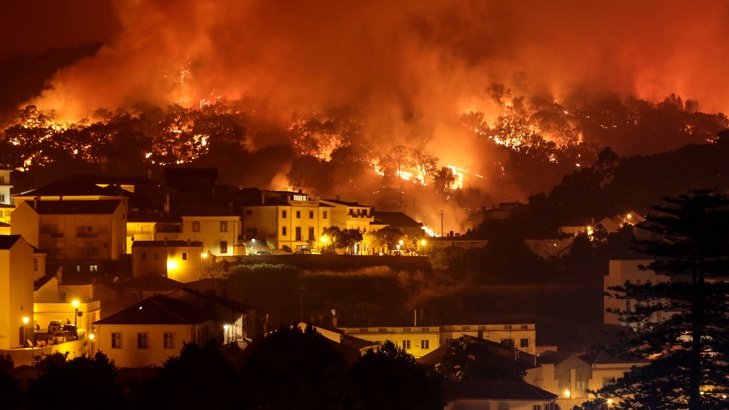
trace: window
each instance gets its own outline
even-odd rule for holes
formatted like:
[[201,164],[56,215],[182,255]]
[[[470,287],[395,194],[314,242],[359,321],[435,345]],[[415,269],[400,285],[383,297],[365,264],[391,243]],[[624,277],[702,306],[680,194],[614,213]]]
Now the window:
[[287,218],[287,212],[286,210],[282,210],[282,218]]
[[323,211],[323,218],[326,219],[327,219],[328,215],[328,212],[327,211]]
[[523,339],[520,339],[520,347],[523,348],[528,348],[529,346],[529,339],[525,338],[521,338]]
[[159,256],[158,253],[155,252],[153,256],[154,256],[154,260],[159,260]]
[[298,211],[297,209],[296,214],[296,218],[299,219],[301,218],[301,211]]
[[193,221],[192,224],[192,231],[195,232],[200,232],[200,222],[198,221]]
[[421,349],[429,349],[429,340],[421,340]]
[[223,254],[227,254],[227,247],[228,249],[227,241],[221,241],[220,244],[220,253]]
[[139,350],[140,349],[144,349],[148,348],[148,342],[147,333],[138,333],[138,337],[137,342]]
[[302,232],[301,227],[295,227],[295,240],[297,241],[301,241],[302,239]]
[[173,333],[164,333],[163,342],[164,340],[164,346],[163,344],[164,349],[173,349],[174,347],[174,337]]
[[0,202],[5,202],[5,196],[4,194],[0,194]]
[[252,210],[246,210],[246,215],[248,215],[248,216],[252,215]]
[[111,348],[114,349],[121,349],[122,347],[122,334],[120,333],[112,333],[111,336]]
[[76,271],[79,272],[81,271],[81,269],[80,265],[76,265]]
[[89,267],[89,271],[92,272],[98,272],[98,265],[90,265]]
[[220,224],[220,232],[227,232],[228,230],[228,226],[227,221],[221,221]]
[[542,405],[533,405],[532,408],[532,410],[542,410]]
[[514,340],[512,339],[501,339],[501,344],[511,347],[514,347]]
[[309,219],[313,219],[314,217],[314,211],[309,211]]
[[146,252],[142,252],[141,255],[141,260],[145,260],[147,259],[147,255]]
[[36,271],[38,270],[38,261],[35,257],[33,260],[33,270]]
[[402,348],[406,350],[411,348],[411,341],[409,340],[403,340],[402,344]]
[[182,255],[182,260],[188,260],[188,254],[187,252],[183,252]]
[[287,227],[283,226],[285,227],[282,227],[282,236],[287,236]]
[[314,231],[315,233],[314,227],[309,227],[308,230],[308,239],[309,241],[313,241],[315,240],[315,236]]

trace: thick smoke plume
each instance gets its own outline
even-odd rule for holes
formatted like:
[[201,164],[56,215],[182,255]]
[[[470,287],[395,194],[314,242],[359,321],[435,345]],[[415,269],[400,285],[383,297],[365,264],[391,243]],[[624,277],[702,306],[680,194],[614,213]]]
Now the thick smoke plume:
[[[342,106],[356,114],[365,125],[361,139],[369,146],[404,144],[434,151],[442,162],[474,170],[487,154],[481,151],[474,135],[464,133],[457,119],[464,112],[482,112],[490,123],[503,109],[489,97],[489,85],[504,82],[510,87],[528,87],[529,95],[566,96],[579,90],[587,93],[614,92],[657,101],[672,93],[699,101],[705,111],[729,111],[729,88],[723,68],[729,65],[729,53],[725,52],[729,36],[729,4],[725,2],[594,1],[590,2],[404,0],[400,1],[264,1],[138,0],[116,2],[116,12],[121,28],[98,53],[56,73],[45,92],[32,102],[42,109],[55,109],[61,119],[75,121],[100,108],[129,108],[139,103],[196,107],[219,99],[252,101],[263,108],[256,113],[285,127],[295,113],[320,112]],[[257,147],[282,141],[256,141]]]

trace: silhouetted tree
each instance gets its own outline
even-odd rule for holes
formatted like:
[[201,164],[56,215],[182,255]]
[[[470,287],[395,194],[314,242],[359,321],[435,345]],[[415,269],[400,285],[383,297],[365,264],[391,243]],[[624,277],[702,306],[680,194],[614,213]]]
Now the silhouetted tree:
[[414,357],[387,340],[378,350],[370,350],[352,366],[349,373],[362,399],[365,409],[378,410],[398,409],[427,410],[441,410],[445,404],[442,383],[438,375],[427,372],[425,368],[415,362]]
[[657,235],[659,240],[638,242],[635,248],[656,259],[646,269],[670,275],[670,282],[638,285],[629,283],[612,289],[612,296],[631,301],[629,309],[613,311],[634,330],[615,350],[626,356],[651,358],[649,365],[629,371],[621,381],[600,392],[606,397],[616,395],[623,398],[622,408],[646,409],[677,408],[701,409],[722,407],[720,395],[728,392],[726,381],[729,374],[729,341],[727,334],[729,319],[726,313],[729,306],[729,283],[711,280],[716,277],[726,275],[729,269],[729,199],[710,190],[695,190],[677,198],[665,197],[665,203],[654,207],[659,214],[649,215],[640,227]]
[[446,353],[438,370],[446,379],[454,381],[469,381],[473,380],[484,381],[522,381],[526,372],[526,365],[516,361],[513,353],[507,350],[505,356],[496,343],[486,340],[469,337],[461,337],[448,344]]
[[357,397],[347,377],[347,366],[341,353],[309,324],[304,331],[297,327],[283,327],[257,340],[246,349],[249,355],[241,368],[242,382],[239,391],[240,402],[243,408],[274,409],[360,409]]

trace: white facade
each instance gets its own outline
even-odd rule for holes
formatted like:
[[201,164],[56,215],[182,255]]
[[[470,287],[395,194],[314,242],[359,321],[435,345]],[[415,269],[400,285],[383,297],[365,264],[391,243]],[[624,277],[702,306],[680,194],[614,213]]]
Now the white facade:
[[[670,276],[659,274],[651,270],[644,270],[639,268],[639,265],[647,266],[654,260],[609,260],[609,271],[608,275],[604,277],[604,292],[612,293],[609,288],[623,285],[627,282],[638,285],[644,284],[650,282],[654,284],[670,281]],[[607,312],[607,308],[621,310],[626,310],[630,308],[631,300],[612,298],[604,295],[604,323],[609,324],[623,324],[618,319],[616,314]],[[650,320],[654,322],[658,322],[667,319],[667,317],[662,317],[662,312],[657,312]]]

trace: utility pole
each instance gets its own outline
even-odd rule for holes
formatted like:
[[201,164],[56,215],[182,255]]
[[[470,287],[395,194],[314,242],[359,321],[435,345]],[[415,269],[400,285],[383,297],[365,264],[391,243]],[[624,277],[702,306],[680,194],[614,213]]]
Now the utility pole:
[[441,210],[441,237],[443,237],[444,231],[444,210]]

